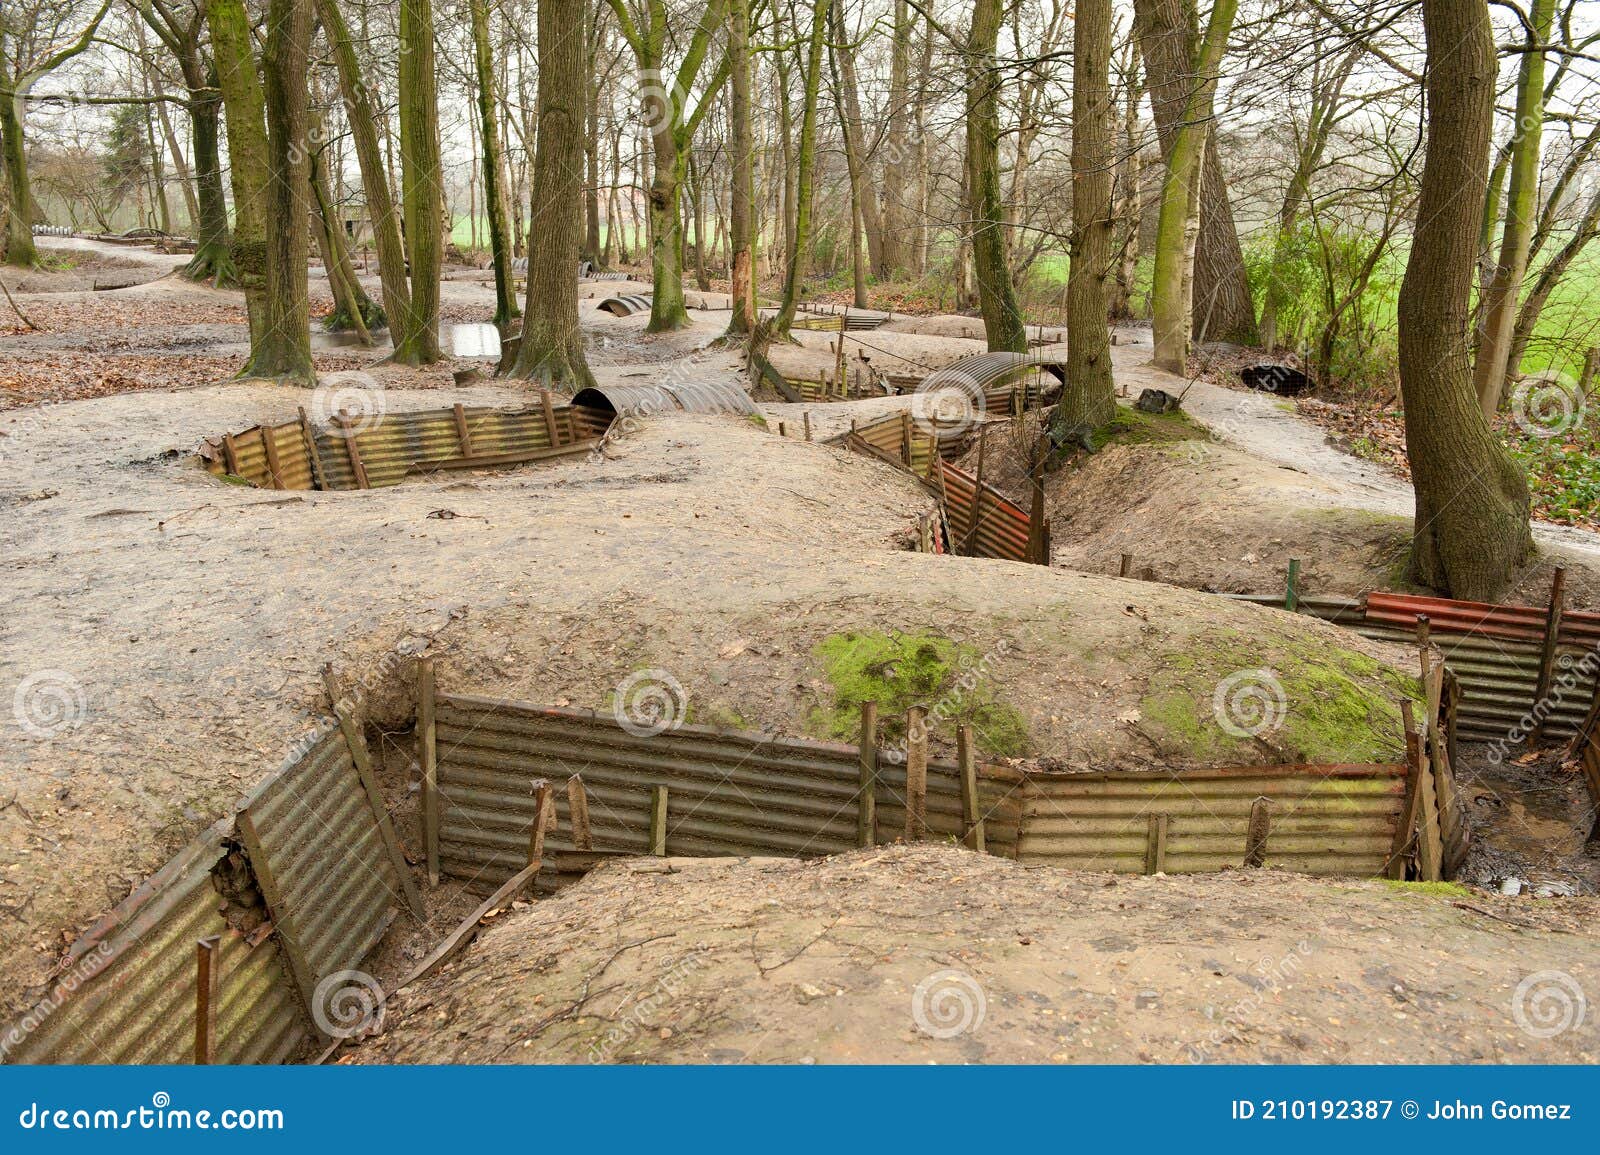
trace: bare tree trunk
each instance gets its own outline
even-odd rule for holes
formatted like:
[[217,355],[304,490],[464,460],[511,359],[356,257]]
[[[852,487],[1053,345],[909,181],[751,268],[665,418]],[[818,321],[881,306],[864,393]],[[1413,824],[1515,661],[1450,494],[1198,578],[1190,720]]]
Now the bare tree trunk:
[[1411,570],[1417,581],[1460,599],[1492,601],[1502,594],[1531,549],[1527,481],[1498,444],[1473,392],[1467,322],[1482,211],[1487,189],[1496,79],[1495,43],[1486,0],[1423,0],[1423,16],[1427,53],[1427,148],[1413,240],[1399,300],[1399,356],[1408,449],[1416,501]]
[[443,248],[443,189],[438,126],[434,26],[431,0],[399,0],[400,59],[398,100],[400,123],[401,181],[405,244],[410,272],[410,318],[403,338],[395,341],[394,361],[404,364],[427,365],[441,360],[438,329]]
[[1544,47],[1549,40],[1555,13],[1555,0],[1533,0],[1530,25],[1519,71],[1510,173],[1500,254],[1482,304],[1484,325],[1478,348],[1474,382],[1482,412],[1490,421],[1499,408],[1507,381],[1519,371],[1519,365],[1510,361],[1520,289],[1525,276],[1537,209],[1545,63]]
[[989,351],[1027,352],[1025,327],[1015,293],[1005,243],[1005,209],[1000,184],[999,157],[999,94],[1001,80],[997,65],[998,36],[1003,14],[1003,0],[975,0],[966,54],[966,161],[971,242],[979,300]]
[[269,179],[267,205],[265,324],[260,340],[255,344],[247,371],[252,375],[312,382],[315,376],[311,360],[307,276],[310,206],[310,142],[307,93],[309,52],[313,23],[310,0],[270,0],[262,72],[268,140]]
[[[835,47],[833,54],[838,72],[834,87],[837,93],[847,162],[849,167],[860,226],[864,231],[867,250],[873,270],[883,270],[884,229],[873,185],[872,160],[867,149],[867,136],[861,111],[854,54],[843,19],[842,0],[833,0],[830,7]],[[866,308],[864,282],[857,292],[857,307]]]
[[1068,325],[1068,363],[1066,384],[1054,418],[1058,430],[1107,424],[1116,412],[1108,327],[1108,281],[1110,277],[1113,203],[1112,103],[1109,76],[1111,50],[1112,0],[1077,0],[1073,44],[1072,137],[1072,224],[1069,236]]
[[586,173],[584,196],[585,231],[581,254],[582,258],[594,264],[600,264],[600,200],[599,153],[600,149],[599,100],[600,79],[597,73],[602,42],[601,8],[597,0],[585,0],[585,22],[587,49],[586,82],[586,128],[584,140]]
[[489,0],[470,0],[475,67],[477,76],[480,130],[483,146],[483,185],[495,279],[496,303],[493,323],[500,328],[520,315],[514,296],[509,217],[503,186],[503,155],[496,112],[498,102],[490,38]]
[[1143,93],[1140,55],[1137,36],[1128,37],[1124,85],[1123,152],[1119,175],[1120,192],[1118,218],[1122,227],[1114,292],[1108,311],[1111,317],[1120,320],[1133,318],[1132,295],[1137,276],[1142,218],[1139,106]]
[[335,0],[318,0],[318,13],[337,65],[341,92],[358,162],[367,209],[372,225],[378,262],[384,310],[395,349],[408,344],[407,336],[410,330],[411,297],[406,274],[406,254],[379,139],[379,123],[368,85],[364,84],[348,28]]
[[538,49],[537,143],[534,167],[527,286],[522,335],[512,375],[545,388],[576,391],[594,384],[587,362],[573,283],[581,242],[587,57],[583,36],[574,34],[583,20],[584,0],[539,0],[537,21]]
[[263,94],[257,75],[248,18],[242,0],[205,0],[221,99],[225,108],[234,206],[234,223],[230,243],[231,263],[245,297],[253,351],[261,340],[266,326],[268,149]]
[[797,189],[793,231],[789,240],[789,255],[781,304],[774,331],[786,337],[795,315],[810,265],[817,119],[828,0],[813,3],[803,87],[802,117],[795,176]]
[[748,334],[756,324],[752,258],[752,211],[754,195],[750,49],[750,0],[729,0],[729,50],[731,90],[732,168],[729,238],[731,250],[731,314],[728,332],[732,334]]
[[909,141],[910,97],[909,82],[912,23],[907,0],[894,0],[891,40],[887,150],[883,171],[882,239],[876,272],[881,279],[893,279],[908,263],[905,235],[909,222],[907,208],[905,170],[913,160]]

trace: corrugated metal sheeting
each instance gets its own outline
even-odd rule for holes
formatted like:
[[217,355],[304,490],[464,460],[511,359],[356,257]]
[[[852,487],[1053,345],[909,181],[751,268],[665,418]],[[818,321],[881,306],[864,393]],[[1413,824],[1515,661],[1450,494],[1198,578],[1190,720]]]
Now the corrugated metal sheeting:
[[336,420],[315,429],[307,419],[268,427],[260,426],[205,442],[200,452],[210,473],[240,477],[259,487],[291,490],[372,488],[397,484],[409,474],[447,468],[485,468],[519,463],[566,452],[579,452],[605,433],[609,420],[598,421],[594,412],[550,404],[513,409],[456,406],[451,408],[384,414],[374,418],[351,418],[346,426]]
[[950,532],[952,549],[969,555],[1025,562],[1030,558],[1029,542],[1030,528],[1028,514],[986,483],[980,484],[974,476],[947,462],[940,462],[939,484]]
[[245,802],[238,817],[239,836],[248,854],[308,1006],[321,979],[357,965],[379,941],[403,900],[403,887],[383,837],[383,833],[342,732],[332,728],[291,771],[272,778]]
[[223,820],[193,842],[74,944],[45,1004],[0,1034],[6,1061],[20,1063],[185,1063],[193,1061],[196,1029],[196,940],[219,936],[219,986],[215,1013],[216,1061],[227,1063],[276,1063],[292,1058],[308,1039],[310,1028],[275,937],[251,946],[223,922],[209,872],[223,854],[223,841],[232,820]]
[[[1458,682],[1462,696],[1457,715],[1457,729],[1463,737],[1492,740],[1526,732],[1534,718],[1550,608],[1491,604],[1378,592],[1361,599],[1300,598],[1298,611],[1346,626],[1372,639],[1416,647],[1418,615],[1429,618],[1429,638]],[[1543,729],[1546,736],[1563,737],[1575,734],[1596,692],[1596,673],[1583,662],[1600,647],[1600,613],[1569,610],[1560,616]],[[1281,607],[1284,598],[1277,595],[1250,595],[1237,599]]]
[[[1163,774],[1029,775],[1022,788],[1018,859],[1063,867],[1143,874],[1154,866],[1168,872],[1210,871],[1243,865],[1252,808],[1257,798],[1268,798],[1269,830],[1265,843],[1265,864],[1310,874],[1374,876],[1385,873],[1405,801],[1406,779],[1403,765],[1301,766],[1202,769]],[[1152,840],[1162,841],[1159,863],[1152,863]]]
[[[687,725],[658,734],[632,735],[608,715],[582,710],[547,708],[477,696],[440,694],[436,706],[441,867],[450,875],[484,883],[500,883],[526,865],[538,781],[555,783],[556,829],[545,837],[547,851],[573,851],[565,779],[580,774],[589,798],[593,847],[596,852],[647,854],[652,788],[668,787],[666,852],[679,855],[827,855],[855,849],[861,801],[857,747]],[[962,835],[958,770],[953,764],[933,762],[928,771],[928,826],[934,835]],[[979,790],[991,849],[1006,854],[1015,843],[1016,814],[1007,783],[985,780]],[[878,841],[890,841],[903,831],[904,767],[880,766],[876,796]]]
[[599,302],[597,308],[618,317],[626,317],[636,313],[650,311],[652,304],[652,296],[639,294],[611,296]]
[[757,410],[748,393],[736,383],[723,381],[683,381],[664,378],[652,385],[606,384],[582,390],[573,399],[574,408],[596,413],[640,416],[677,411],[701,414],[755,415]]
[[[572,851],[565,779],[580,774],[588,795],[595,853],[648,854],[652,788],[668,787],[666,853],[682,855],[823,855],[854,849],[861,805],[857,747],[688,726],[658,734],[632,735],[608,715],[465,695],[438,695],[436,706],[441,859],[444,872],[488,887],[525,866],[539,782],[552,782],[558,822],[544,843],[548,852]],[[1376,876],[1388,870],[1406,799],[1406,767],[1383,765],[1212,768],[1165,773],[1053,774],[980,766],[978,792],[989,852],[1028,862],[1119,872],[1215,870],[1244,864],[1255,803],[1265,798],[1264,862],[1316,875]],[[961,839],[965,831],[958,767],[936,760],[928,768],[927,821],[930,837]],[[877,842],[892,841],[904,832],[906,770],[879,754],[875,802]]]
[[[46,1013],[34,1012],[0,1034],[8,1062],[185,1063],[195,1060],[198,940],[216,936],[218,988],[213,1007],[214,1061],[228,1063],[282,1062],[295,1057],[318,1030],[308,1012],[320,978],[359,966],[382,935],[405,891],[386,832],[343,731],[333,728],[279,769],[230,815],[188,846],[71,947]],[[222,900],[211,876],[233,846],[243,848],[269,924],[234,930],[221,914]]]

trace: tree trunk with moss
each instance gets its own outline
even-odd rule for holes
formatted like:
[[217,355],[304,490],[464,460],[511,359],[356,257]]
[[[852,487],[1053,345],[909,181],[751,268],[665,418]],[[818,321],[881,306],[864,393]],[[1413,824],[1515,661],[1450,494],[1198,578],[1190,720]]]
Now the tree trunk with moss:
[[431,0],[399,0],[400,61],[398,95],[401,163],[401,196],[406,252],[410,273],[410,314],[404,337],[396,337],[394,359],[402,364],[427,365],[441,360],[438,331],[443,247],[443,189],[438,126],[436,56]]
[[593,385],[578,317],[574,280],[581,242],[587,55],[583,36],[574,34],[583,20],[584,0],[541,0],[538,9],[537,139],[531,195],[532,217],[528,246],[527,293],[521,339],[511,375],[553,390],[574,391]]
[[377,116],[345,21],[335,0],[318,0],[318,11],[338,69],[340,89],[357,158],[378,261],[384,312],[396,350],[405,344],[410,322],[411,298],[406,273],[406,254],[379,139]]
[[729,334],[748,334],[755,326],[752,226],[754,191],[754,146],[752,120],[750,35],[750,0],[729,0],[728,30],[731,97],[730,117],[732,129],[732,179],[729,233],[732,256]]
[[310,0],[271,0],[267,10],[267,31],[262,70],[268,144],[267,234],[263,332],[253,345],[247,375],[312,383],[314,376],[310,346],[307,271],[312,203],[310,192],[310,141],[307,91],[309,50],[313,25]]
[[264,97],[255,66],[250,22],[242,0],[205,0],[217,78],[225,113],[235,220],[230,239],[230,259],[245,298],[253,351],[262,340],[266,327],[267,243],[268,142],[265,126]]
[[1109,75],[1112,27],[1111,0],[1078,0],[1074,23],[1071,163],[1072,181],[1072,223],[1069,235],[1068,320],[1068,364],[1065,389],[1055,415],[1055,425],[1061,432],[1083,426],[1098,427],[1110,421],[1116,412],[1108,326],[1109,283],[1112,273],[1113,186],[1112,103]]
[[1006,211],[1001,190],[999,108],[1001,80],[997,59],[998,37],[1004,10],[1003,0],[975,0],[966,51],[966,164],[973,267],[989,351],[1027,352],[1025,324],[1017,300],[1005,242]]
[[787,336],[795,316],[810,264],[818,108],[827,12],[830,6],[826,0],[812,4],[812,20],[807,45],[806,69],[803,78],[801,127],[796,160],[796,184],[794,224],[789,241],[789,252],[782,299],[774,330],[779,336]]
[[[27,171],[26,152],[23,135],[23,100],[8,93],[0,93],[0,139],[7,185],[7,206],[4,254],[5,263],[29,269],[38,263],[37,253],[32,234],[32,204]],[[6,69],[7,61],[0,54],[0,70]]]
[[1408,451],[1416,500],[1411,571],[1415,580],[1452,597],[1491,602],[1503,594],[1531,550],[1527,481],[1496,440],[1474,392],[1468,336],[1468,316],[1483,203],[1487,190],[1496,80],[1496,56],[1492,25],[1486,0],[1423,0],[1423,18],[1427,55],[1427,123],[1426,152],[1415,229],[1398,305],[1399,357]]
[[498,100],[490,40],[490,17],[488,0],[470,0],[479,117],[483,149],[482,168],[484,194],[495,280],[496,306],[493,321],[496,326],[502,326],[519,315],[514,293],[508,206],[505,199],[503,157],[497,111]]
[[[329,329],[354,331],[363,346],[373,345],[371,331],[384,326],[384,313],[370,298],[360,284],[334,211],[328,186],[325,146],[319,146],[313,152],[310,171],[311,195],[317,223],[317,241],[336,308],[327,321]],[[320,137],[322,123],[320,114],[312,114],[313,134]]]
[[1480,406],[1490,422],[1499,408],[1507,382],[1520,368],[1511,359],[1520,292],[1526,272],[1538,205],[1540,150],[1544,106],[1545,45],[1549,42],[1555,14],[1555,0],[1533,0],[1527,37],[1520,63],[1509,177],[1499,257],[1481,304],[1483,328],[1478,345],[1474,382]]
[[[1195,254],[1198,239],[1200,198],[1218,67],[1237,11],[1237,0],[1215,0],[1204,36],[1192,58],[1188,95],[1165,152],[1165,167],[1159,204],[1152,293],[1155,365],[1178,375],[1186,372],[1193,322]],[[1154,87],[1156,58],[1147,44],[1145,53]]]

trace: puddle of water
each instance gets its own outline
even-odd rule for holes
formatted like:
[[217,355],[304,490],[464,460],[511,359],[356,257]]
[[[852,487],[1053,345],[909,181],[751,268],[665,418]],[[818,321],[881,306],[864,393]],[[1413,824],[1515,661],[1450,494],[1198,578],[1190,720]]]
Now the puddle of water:
[[459,357],[500,358],[501,346],[499,331],[492,323],[460,323],[447,326],[448,333],[444,334],[453,355]]

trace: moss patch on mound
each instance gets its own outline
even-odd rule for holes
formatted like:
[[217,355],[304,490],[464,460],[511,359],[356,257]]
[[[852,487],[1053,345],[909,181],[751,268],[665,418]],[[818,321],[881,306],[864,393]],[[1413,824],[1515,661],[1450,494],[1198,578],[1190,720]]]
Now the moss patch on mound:
[[1194,637],[1184,648],[1164,654],[1141,702],[1143,730],[1168,754],[1200,762],[1221,762],[1236,758],[1258,763],[1264,745],[1286,762],[1353,763],[1398,761],[1404,750],[1399,699],[1419,697],[1417,681],[1363,654],[1324,640],[1285,640],[1268,646],[1235,630],[1213,630]]
[[832,738],[858,738],[862,704],[875,701],[885,741],[893,744],[905,737],[905,711],[913,705],[927,708],[931,736],[953,743],[957,725],[970,722],[979,749],[996,756],[1021,756],[1029,747],[1028,726],[1019,711],[997,698],[991,668],[1006,652],[1002,641],[987,655],[974,646],[932,634],[852,632],[828,636],[814,650],[833,689],[832,706],[815,711],[810,722],[815,731]]

